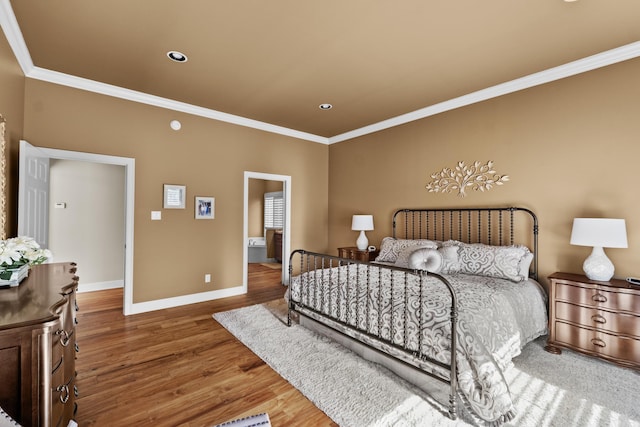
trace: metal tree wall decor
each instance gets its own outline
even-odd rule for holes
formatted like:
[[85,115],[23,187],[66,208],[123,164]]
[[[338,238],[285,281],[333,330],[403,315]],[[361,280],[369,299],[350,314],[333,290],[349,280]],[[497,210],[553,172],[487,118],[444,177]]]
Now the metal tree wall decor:
[[426,185],[426,189],[430,192],[435,192],[448,193],[457,192],[458,197],[464,197],[467,195],[466,191],[469,187],[474,190],[483,192],[490,189],[495,185],[502,185],[510,179],[507,175],[499,175],[493,168],[493,161],[489,161],[483,165],[477,160],[473,164],[468,166],[461,160],[454,169],[444,168],[442,171],[431,174],[432,181]]

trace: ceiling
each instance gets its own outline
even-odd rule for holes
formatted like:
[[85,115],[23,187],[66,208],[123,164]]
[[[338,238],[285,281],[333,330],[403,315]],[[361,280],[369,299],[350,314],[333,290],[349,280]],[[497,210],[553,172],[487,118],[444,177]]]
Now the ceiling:
[[[0,0],[3,28],[27,77],[38,78],[187,112],[321,142],[335,142],[609,64],[640,56],[640,0],[581,0],[569,3],[562,0],[376,0],[334,0],[312,1],[288,0],[108,0],[58,0],[36,1]],[[170,61],[166,55],[169,50],[178,50],[189,57],[183,64]],[[324,111],[319,109],[320,103],[331,103],[334,108]]]

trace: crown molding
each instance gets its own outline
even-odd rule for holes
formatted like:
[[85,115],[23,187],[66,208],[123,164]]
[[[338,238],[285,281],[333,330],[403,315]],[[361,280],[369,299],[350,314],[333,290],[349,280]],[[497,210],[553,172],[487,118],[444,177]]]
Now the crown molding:
[[26,75],[34,66],[25,42],[11,6],[8,0],[0,0],[0,26],[4,32],[5,35],[24,74]]
[[632,43],[581,59],[455,98],[344,133],[329,138],[243,117],[189,104],[87,79],[37,67],[33,63],[11,6],[8,0],[0,0],[0,24],[23,72],[26,77],[66,86],[176,111],[299,139],[328,145],[360,137],[458,108],[586,72],[640,56],[640,41]]
[[88,91],[140,103],[189,114],[250,128],[318,143],[327,144],[328,138],[275,125],[190,104],[120,87],[41,68],[35,67],[25,76],[35,79]]
[[562,65],[468,94],[405,114],[329,138],[329,144],[341,142],[418,120],[444,112],[529,88],[551,82],[613,64],[635,58],[640,56],[640,41],[629,44]]

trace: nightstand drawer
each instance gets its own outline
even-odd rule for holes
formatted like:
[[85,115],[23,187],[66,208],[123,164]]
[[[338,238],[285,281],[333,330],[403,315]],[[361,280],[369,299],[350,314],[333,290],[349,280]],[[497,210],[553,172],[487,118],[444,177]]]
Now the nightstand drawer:
[[640,338],[640,317],[627,314],[611,312],[592,308],[586,308],[563,302],[557,301],[555,307],[556,319],[570,322],[614,333],[622,333],[635,336]]
[[379,252],[378,250],[374,251],[362,250],[357,249],[357,247],[342,247],[338,249],[338,257],[365,262],[369,262],[374,260],[378,256]]
[[640,312],[640,295],[635,295],[630,293],[614,292],[595,287],[581,287],[570,285],[563,283],[558,283],[556,289],[556,300],[569,301],[575,304],[587,305],[594,307],[609,309],[617,311]]
[[618,362],[623,364],[626,362],[633,365],[637,365],[637,361],[640,360],[640,340],[636,339],[608,334],[603,332],[586,329],[560,322],[556,322],[555,327],[555,338],[557,342],[566,346],[582,351],[597,353],[602,356],[614,359]]

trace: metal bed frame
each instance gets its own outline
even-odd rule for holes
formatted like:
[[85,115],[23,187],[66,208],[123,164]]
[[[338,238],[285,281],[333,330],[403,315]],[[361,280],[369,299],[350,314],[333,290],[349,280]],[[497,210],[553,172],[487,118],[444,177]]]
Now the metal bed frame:
[[[419,298],[422,302],[427,277],[436,277],[451,296],[450,320],[451,324],[451,359],[449,364],[442,363],[429,357],[421,351],[423,347],[420,339],[417,351],[408,348],[406,329],[403,333],[404,341],[399,344],[394,341],[393,320],[389,339],[379,332],[375,335],[368,332],[371,302],[368,298],[365,310],[356,310],[355,319],[349,318],[342,320],[339,311],[337,316],[331,316],[325,309],[340,301],[332,301],[330,296],[320,295],[305,288],[301,289],[300,302],[289,298],[288,325],[292,325],[292,317],[297,314],[319,322],[351,340],[355,340],[366,347],[390,356],[401,364],[409,366],[448,385],[449,389],[448,415],[452,420],[457,418],[457,394],[458,389],[456,360],[457,348],[457,328],[458,308],[456,295],[449,281],[441,275],[424,271],[358,261],[298,249],[291,253],[289,267],[289,286],[295,274],[299,276],[320,269],[329,269],[327,274],[337,274],[340,281],[340,270],[334,273],[333,267],[356,265],[357,270],[366,272],[365,279],[347,277],[347,281],[355,278],[355,289],[366,289],[366,295],[375,286],[384,286],[379,279],[376,285],[371,285],[372,275],[381,275],[383,270],[397,270],[390,285],[403,286],[405,290],[402,294],[406,297],[410,276],[419,282]],[[469,243],[480,243],[500,245],[526,244],[535,256],[529,276],[537,280],[538,240],[538,221],[534,213],[526,208],[509,207],[505,208],[399,209],[393,215],[393,237],[404,239],[457,240]],[[407,357],[394,356],[355,337],[349,330],[385,346],[393,348]],[[420,306],[417,313],[419,324],[423,324],[426,315]],[[337,330],[331,323],[341,325],[344,331]],[[360,301],[359,293],[355,291],[355,298]],[[407,325],[407,309],[403,325]],[[426,369],[425,365],[433,366],[435,369]],[[392,292],[392,303],[396,303]],[[316,274],[312,280],[319,280]]]

